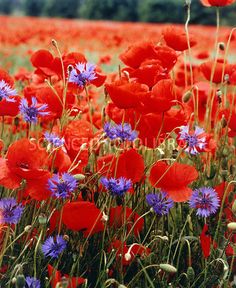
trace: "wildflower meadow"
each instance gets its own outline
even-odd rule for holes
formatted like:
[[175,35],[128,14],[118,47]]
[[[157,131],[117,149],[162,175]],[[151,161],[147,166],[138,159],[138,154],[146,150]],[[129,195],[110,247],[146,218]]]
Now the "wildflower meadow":
[[[0,16],[0,259],[0,288],[35,288],[199,288],[236,287],[236,49],[236,28],[221,25],[221,10],[226,6],[235,6],[235,0],[184,0],[185,15],[184,24],[154,24]],[[202,9],[211,9],[215,11],[215,26],[191,25],[191,1],[200,1]]]

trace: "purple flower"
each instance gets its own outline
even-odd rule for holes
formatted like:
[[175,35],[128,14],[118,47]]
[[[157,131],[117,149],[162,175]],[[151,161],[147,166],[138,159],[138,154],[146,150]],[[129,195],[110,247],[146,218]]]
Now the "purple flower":
[[48,187],[54,197],[59,198],[65,198],[69,197],[72,192],[77,188],[77,182],[75,178],[71,174],[67,173],[63,173],[61,177],[57,174],[53,175],[48,181]]
[[28,277],[25,278],[26,282],[26,288],[39,288],[41,287],[40,282],[40,281],[33,277],[26,276]]
[[18,223],[20,219],[24,209],[22,205],[17,203],[17,201],[13,198],[4,198],[0,200],[0,224],[16,224]]
[[[81,87],[83,87],[87,84],[93,80],[97,78],[96,75],[95,70],[96,66],[94,64],[88,63],[79,63],[75,65],[76,69],[75,68],[73,69],[72,70],[69,76],[69,82],[75,83],[76,84]],[[79,74],[78,72],[79,70]]]
[[206,138],[204,129],[200,128],[201,127],[196,126],[194,131],[190,131],[190,127],[188,126],[182,126],[180,127],[181,131],[179,133],[179,138],[180,140],[184,140],[187,147],[186,146],[185,151],[193,155],[195,155],[199,153],[199,150],[201,150],[205,148],[206,144]]
[[101,180],[101,184],[110,192],[112,196],[123,196],[132,186],[132,181],[123,177],[117,178],[118,179],[112,178],[108,179],[107,177],[102,177]]
[[127,123],[115,125],[114,126],[109,123],[105,123],[104,128],[107,138],[108,137],[112,140],[118,138],[119,138],[123,141],[127,140],[130,141],[134,141],[137,137],[137,132],[133,130],[132,131],[131,125]]
[[112,125],[110,125],[112,124],[108,122],[104,124],[104,132],[105,132],[107,137],[108,137],[112,140],[116,138],[117,138],[117,133],[116,128]]
[[146,196],[146,200],[149,206],[153,209],[156,214],[160,216],[169,214],[170,207],[171,209],[174,205],[174,201],[170,198],[167,198],[167,193],[165,192],[160,192],[157,194],[151,193],[147,195]]
[[44,137],[45,135],[46,140],[55,147],[57,147],[55,148],[63,146],[65,141],[64,140],[64,139],[57,136],[56,134],[52,133],[45,132]]
[[19,107],[21,114],[22,114],[25,121],[31,123],[36,123],[37,121],[38,116],[44,116],[49,115],[49,112],[43,111],[48,108],[48,105],[46,104],[38,104],[37,99],[34,97],[32,97],[32,103],[30,107],[28,104],[28,102],[24,97],[21,101]]
[[4,99],[8,102],[15,102],[15,99],[14,98],[10,98],[10,97],[15,96],[17,95],[17,91],[16,90],[11,88],[4,80],[1,80],[0,83],[0,102],[3,98]]
[[191,208],[197,209],[197,213],[196,214],[201,217],[207,217],[216,212],[220,205],[220,201],[216,192],[213,188],[209,187],[200,187],[202,188],[195,189],[193,192],[191,197],[189,201],[189,204]]
[[63,236],[57,235],[55,238],[55,239],[51,236],[47,238],[42,246],[42,251],[45,256],[49,256],[53,258],[58,258],[58,257],[65,249],[67,245],[67,243],[64,239]]

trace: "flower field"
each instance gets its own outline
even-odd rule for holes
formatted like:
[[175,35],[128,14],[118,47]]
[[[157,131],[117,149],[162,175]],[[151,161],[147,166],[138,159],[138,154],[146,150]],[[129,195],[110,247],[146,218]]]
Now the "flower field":
[[202,4],[216,10],[216,27],[189,26],[191,1],[186,1],[186,25],[130,23],[0,16],[0,152],[0,287],[33,288],[100,288],[183,288],[193,288],[236,287],[236,140],[236,32],[234,28],[220,26],[220,11],[222,6],[234,4],[234,0],[201,0]]

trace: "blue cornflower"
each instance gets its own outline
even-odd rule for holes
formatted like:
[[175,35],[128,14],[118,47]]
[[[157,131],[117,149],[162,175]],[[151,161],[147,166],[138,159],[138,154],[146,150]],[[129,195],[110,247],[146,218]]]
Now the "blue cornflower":
[[112,178],[108,179],[107,177],[102,177],[101,180],[101,184],[110,192],[112,196],[123,196],[132,186],[132,181],[123,177],[117,178],[118,179]]
[[137,137],[137,132],[133,130],[132,129],[130,124],[128,123],[111,125],[111,123],[105,123],[104,128],[107,138],[108,137],[112,140],[116,138],[120,138],[123,141],[127,140],[130,141],[134,141]]
[[37,121],[38,116],[45,116],[49,114],[49,112],[43,111],[48,108],[48,105],[46,104],[38,104],[37,99],[34,97],[32,97],[32,103],[30,107],[28,104],[28,102],[24,97],[21,101],[19,107],[21,114],[22,114],[25,121],[31,123],[36,123]]
[[200,187],[202,188],[195,189],[192,193],[192,195],[189,201],[189,204],[191,208],[197,209],[197,213],[196,214],[201,217],[207,217],[216,212],[220,205],[220,201],[218,196],[216,192],[213,188],[209,187]]
[[56,134],[52,133],[45,132],[44,135],[46,140],[55,147],[58,148],[56,147],[60,147],[64,145],[65,141],[64,139],[57,136]]
[[116,128],[110,123],[108,122],[104,124],[104,132],[105,132],[107,137],[108,137],[112,140],[116,138],[117,138],[117,133]]
[[96,66],[94,64],[88,63],[78,63],[72,71],[70,72],[69,79],[68,81],[76,84],[81,87],[83,87],[88,83],[97,78],[95,71]]
[[75,178],[75,177],[68,173],[63,173],[60,178],[59,174],[56,174],[52,176],[53,177],[48,180],[48,187],[54,197],[59,198],[65,198],[69,197],[72,192],[77,188],[77,181]]
[[42,251],[44,255],[45,256],[49,256],[53,258],[58,258],[58,257],[65,249],[67,245],[67,243],[64,239],[63,236],[57,235],[55,238],[55,239],[51,236],[47,238],[42,246]]
[[171,209],[174,205],[174,201],[170,198],[167,198],[167,193],[165,192],[160,192],[157,194],[151,193],[147,195],[146,194],[146,199],[147,203],[148,203],[157,215],[162,216],[162,215],[166,215],[169,213],[170,207]]
[[204,129],[200,128],[201,127],[196,126],[194,131],[190,131],[190,127],[188,126],[182,126],[180,127],[179,138],[180,140],[184,140],[187,147],[186,146],[185,151],[193,155],[195,155],[199,153],[199,150],[201,150],[205,148],[206,144],[206,135]]
[[11,88],[4,80],[1,80],[0,83],[0,102],[3,98],[4,99],[8,102],[15,102],[15,99],[14,98],[10,98],[10,97],[15,96],[17,95],[17,91],[16,90]]
[[16,199],[12,198],[4,198],[0,200],[0,224],[16,224],[18,223],[20,219],[24,209],[22,205],[17,203]]
[[26,282],[26,288],[39,288],[41,287],[40,282],[39,280],[33,277],[26,276],[28,277],[25,278]]

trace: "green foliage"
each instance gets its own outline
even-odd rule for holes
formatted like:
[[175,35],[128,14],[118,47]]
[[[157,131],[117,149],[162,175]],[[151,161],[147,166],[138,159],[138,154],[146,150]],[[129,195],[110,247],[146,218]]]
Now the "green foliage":
[[14,1],[12,0],[0,0],[0,14],[11,14],[12,10],[13,4]]
[[[23,14],[34,16],[46,16],[55,17],[76,18],[102,20],[129,21],[155,22],[166,23],[184,23],[185,19],[185,0],[136,0],[91,0],[0,0],[0,14],[10,14],[19,10]],[[191,6],[191,24],[215,24],[215,9],[203,7],[199,0],[193,0]],[[234,25],[235,23],[236,12],[235,5],[234,5],[221,9],[221,23],[224,25]]]

